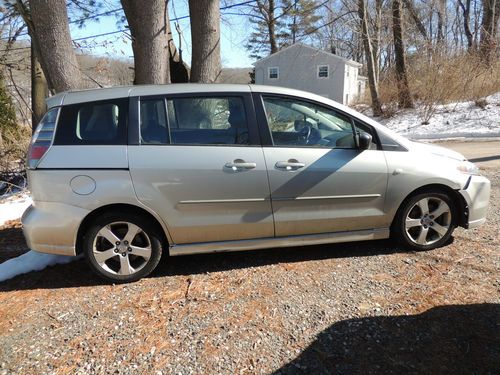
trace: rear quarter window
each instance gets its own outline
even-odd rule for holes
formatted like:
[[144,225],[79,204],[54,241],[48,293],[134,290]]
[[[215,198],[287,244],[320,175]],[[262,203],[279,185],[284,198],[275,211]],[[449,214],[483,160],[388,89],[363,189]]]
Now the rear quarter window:
[[63,106],[59,117],[54,144],[59,145],[123,145],[127,143],[127,126],[128,98],[115,100],[94,102],[89,102]]

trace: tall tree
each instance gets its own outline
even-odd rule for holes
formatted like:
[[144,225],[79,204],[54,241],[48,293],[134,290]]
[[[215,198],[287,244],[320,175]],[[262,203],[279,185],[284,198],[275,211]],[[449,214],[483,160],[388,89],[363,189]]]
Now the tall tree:
[[413,21],[417,29],[424,39],[424,40],[428,42],[428,36],[427,31],[421,20],[417,11],[415,8],[413,0],[403,0],[403,3],[408,10]]
[[458,0],[458,3],[463,13],[463,20],[464,32],[466,36],[467,40],[468,51],[472,51],[474,48],[474,41],[472,31],[471,33],[470,20],[471,0],[465,0],[465,4],[462,0]]
[[17,0],[14,6],[26,25],[31,39],[31,90],[32,128],[33,133],[46,111],[46,104],[45,100],[49,93],[47,80],[40,61],[40,48],[35,37],[35,32],[29,9],[22,0]]
[[360,22],[361,35],[363,42],[364,49],[367,66],[367,72],[370,91],[374,116],[378,116],[382,115],[382,106],[380,101],[375,73],[375,62],[374,62],[372,45],[369,33],[368,24],[368,18],[365,0],[358,0],[358,14]]
[[168,46],[170,37],[168,34],[169,31],[168,0],[145,0],[141,1],[131,0],[120,0],[129,26],[132,39],[132,46],[134,57],[135,84],[159,84],[170,83],[169,54]]
[[47,108],[45,100],[48,96],[49,93],[47,81],[41,65],[38,51],[32,43],[31,50],[31,95],[32,117],[32,131],[34,132],[38,124],[46,112]]
[[220,43],[220,4],[219,0],[189,0],[189,8],[191,27],[192,51],[191,78],[191,82],[215,82],[219,77],[221,70]]
[[251,7],[251,12],[250,21],[255,25],[255,29],[251,34],[247,47],[250,52],[250,57],[259,59],[268,55],[276,53],[279,49],[279,45],[278,38],[283,34],[279,31],[285,26],[279,19],[277,13],[277,8],[275,0],[256,0],[255,5]]
[[74,89],[81,88],[83,84],[83,76],[79,68],[75,52],[73,48],[70,33],[66,4],[65,0],[30,0],[29,2],[33,27],[33,36],[38,46],[44,46],[39,51],[41,65],[46,75],[49,85],[55,92],[59,92]]
[[412,108],[413,104],[409,87],[406,64],[405,51],[403,36],[402,11],[402,5],[400,0],[393,0],[392,5],[393,34],[394,42],[396,75],[398,90],[399,104],[400,108]]
[[483,8],[483,12],[481,24],[479,50],[481,56],[484,62],[490,64],[498,43],[497,38],[497,33],[500,16],[500,0],[482,0]]
[[286,44],[292,44],[301,41],[315,33],[318,29],[316,26],[317,21],[321,18],[316,12],[319,7],[317,0],[285,0],[282,7],[286,25],[289,30],[289,42]]
[[313,35],[318,34],[320,28],[316,26],[321,17],[317,14],[318,8],[327,2],[319,4],[317,0],[256,0],[256,2],[250,6],[250,21],[254,26],[254,30],[251,34],[247,47],[250,53],[250,57],[258,59],[277,52],[282,48],[307,39],[311,39]]

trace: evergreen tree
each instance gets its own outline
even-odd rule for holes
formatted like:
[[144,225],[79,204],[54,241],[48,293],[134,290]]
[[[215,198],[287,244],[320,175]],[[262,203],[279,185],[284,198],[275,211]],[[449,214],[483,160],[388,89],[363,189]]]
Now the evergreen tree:
[[299,41],[305,41],[308,37],[313,35],[317,30],[317,22],[321,17],[316,14],[319,5],[316,0],[256,0],[256,4],[252,6],[250,21],[253,25],[253,31],[250,36],[247,47],[252,58],[259,59],[279,51],[281,49]]
[[317,22],[322,18],[316,12],[319,7],[317,0],[286,0],[284,3],[285,9],[289,9],[286,15],[286,22],[289,33],[289,43],[290,45],[297,42],[303,41],[317,32]]

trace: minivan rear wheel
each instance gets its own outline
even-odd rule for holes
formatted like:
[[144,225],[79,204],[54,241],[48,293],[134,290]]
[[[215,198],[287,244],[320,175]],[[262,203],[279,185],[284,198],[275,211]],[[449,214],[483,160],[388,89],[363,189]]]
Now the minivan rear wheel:
[[449,196],[439,192],[425,192],[409,198],[401,207],[398,213],[394,224],[394,228],[396,237],[402,244],[415,250],[430,250],[442,246],[448,242],[456,226],[456,208]]
[[155,269],[161,257],[162,251],[161,238],[155,225],[143,216],[130,213],[107,213],[97,218],[88,228],[84,237],[84,253],[87,261],[92,270],[100,276],[112,282],[132,282],[148,275]]

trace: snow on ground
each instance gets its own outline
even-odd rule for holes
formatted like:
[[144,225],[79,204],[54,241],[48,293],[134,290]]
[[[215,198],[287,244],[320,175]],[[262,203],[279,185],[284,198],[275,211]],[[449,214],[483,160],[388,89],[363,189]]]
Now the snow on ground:
[[45,269],[46,267],[58,264],[66,264],[79,258],[77,257],[65,256],[39,253],[32,250],[16,258],[10,259],[5,262],[0,264],[0,282],[7,280],[19,275],[34,271],[39,271]]
[[24,193],[24,194],[11,197],[0,202],[0,226],[4,224],[6,221],[20,218],[25,210],[31,205],[32,201],[28,194]]
[[[68,263],[77,259],[77,257],[64,256],[40,253],[31,250],[20,256],[6,261],[0,264],[0,282],[4,281],[19,275],[34,271],[38,271],[52,265]],[[6,221],[20,218],[27,207],[32,204],[32,200],[27,193],[16,195],[0,201],[0,226],[4,224]],[[0,247],[0,252],[3,250]]]
[[500,137],[500,92],[485,98],[487,103],[484,109],[479,107],[473,102],[462,102],[443,105],[436,105],[434,109],[435,110],[427,125],[421,124],[424,120],[424,108],[417,105],[415,109],[401,111],[389,119],[374,118],[380,123],[408,138],[415,139],[434,139],[470,137],[472,138],[493,137]]

